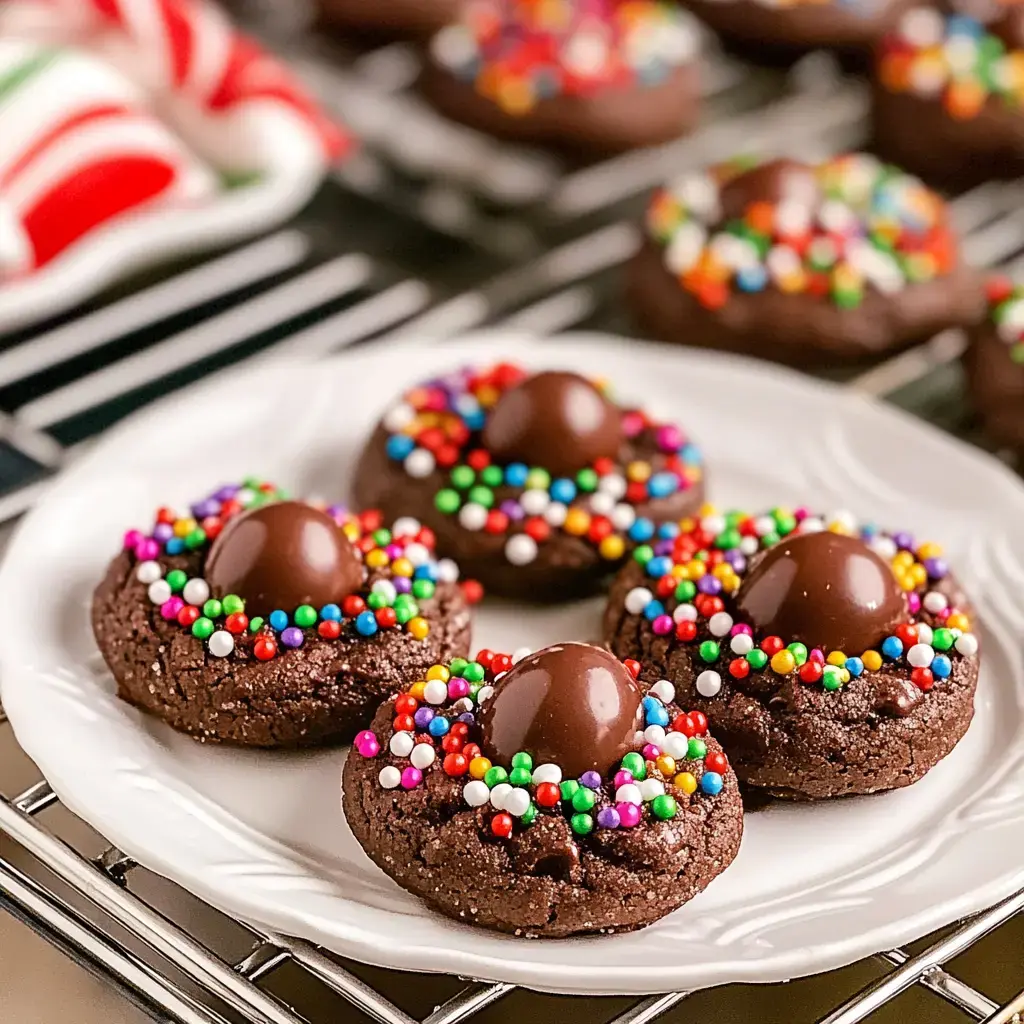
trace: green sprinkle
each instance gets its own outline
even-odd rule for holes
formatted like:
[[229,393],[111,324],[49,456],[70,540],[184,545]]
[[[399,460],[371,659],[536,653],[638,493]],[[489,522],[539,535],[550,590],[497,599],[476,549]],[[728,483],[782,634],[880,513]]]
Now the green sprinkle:
[[442,489],[435,496],[434,502],[437,510],[444,514],[452,514],[458,511],[461,505],[461,498],[457,491],[450,489]]
[[206,541],[207,537],[205,530],[198,526],[197,528],[189,532],[184,539],[185,547],[189,550],[195,550],[202,546]]
[[580,786],[574,794],[572,800],[572,806],[575,811],[580,812],[588,812],[594,807],[597,802],[597,797],[595,793],[588,788]]
[[229,615],[243,612],[245,607],[245,603],[243,599],[237,595],[233,594],[228,594],[222,600],[222,607],[225,614]]
[[307,604],[298,607],[295,611],[293,617],[296,626],[303,628],[307,628],[313,626],[317,621],[318,615],[316,610],[311,606]]
[[478,485],[471,488],[468,494],[468,500],[481,505],[485,508],[490,509],[494,504],[495,499],[493,491],[488,487]]
[[829,665],[824,669],[823,678],[823,685],[826,690],[831,691],[835,691],[840,689],[842,685],[842,678],[841,671],[838,666]]
[[780,541],[781,538],[779,533],[775,532],[770,532],[760,537],[760,543],[762,548],[766,548],[772,546]]
[[474,484],[476,479],[476,475],[473,469],[467,465],[459,465],[452,470],[450,476],[450,481],[452,486],[460,490],[466,490]]
[[782,536],[789,535],[796,527],[796,521],[794,517],[787,513],[779,513],[774,516],[778,533]]
[[768,664],[768,655],[763,651],[758,648],[754,648],[745,656],[748,663],[755,671],[761,670]]
[[653,815],[661,820],[670,820],[676,816],[677,810],[677,803],[673,796],[666,794],[661,794],[652,801],[651,808]]
[[587,468],[580,471],[576,477],[576,483],[579,490],[589,493],[594,492],[597,488],[599,480],[598,474],[591,468]]
[[218,599],[210,598],[203,604],[203,615],[209,619],[215,619],[220,617],[223,611],[222,604]]
[[715,546],[722,550],[729,550],[739,547],[741,541],[741,537],[739,531],[735,529],[726,529],[715,539]]
[[583,836],[593,831],[594,825],[594,819],[590,814],[584,813],[577,813],[572,816],[571,821],[571,826],[575,834]]
[[430,579],[418,579],[413,582],[411,590],[414,597],[418,599],[425,600],[432,598],[435,592],[435,585]]
[[623,757],[621,763],[621,767],[631,773],[636,781],[643,780],[646,776],[646,764],[642,755],[636,752],[630,752]]
[[515,767],[509,776],[508,780],[513,786],[522,787],[530,785],[532,781],[532,773],[529,768]]
[[482,483],[492,488],[498,487],[502,485],[504,481],[504,472],[501,466],[489,465],[481,472],[480,477]]
[[699,649],[699,653],[702,660],[706,663],[711,664],[718,660],[720,653],[720,645],[717,641],[707,640],[701,643]]
[[575,780],[570,779],[563,781],[560,785],[560,796],[563,801],[571,801],[574,797],[577,791],[581,788],[579,783]]
[[685,602],[689,602],[696,596],[697,588],[693,582],[688,580],[681,580],[677,586],[674,595],[677,601]]
[[551,476],[547,471],[541,468],[533,468],[528,473],[525,485],[526,489],[536,489],[547,490],[551,481]]
[[181,570],[171,570],[164,579],[170,587],[173,593],[177,593],[183,589],[188,579],[187,574]]
[[951,630],[945,627],[940,627],[934,630],[932,641],[932,647],[937,650],[944,651],[949,650],[955,642],[955,638]]
[[465,670],[469,663],[466,659],[459,657],[455,657],[449,663],[449,670],[452,676],[458,677],[462,677]]
[[379,529],[373,532],[372,537],[375,544],[379,547],[384,547],[391,543],[392,538],[391,533],[388,529]]
[[366,599],[368,607],[374,610],[377,610],[386,606],[387,606],[387,600],[385,596],[378,592],[371,592]]
[[524,768],[530,770],[533,768],[533,757],[527,752],[516,752],[512,759],[512,765],[516,768]]
[[491,789],[500,784],[508,781],[508,774],[506,770],[499,766],[493,766],[485,773],[483,781]]
[[468,663],[463,670],[462,677],[471,683],[476,682],[482,682],[486,674],[484,667],[479,663],[474,661]]
[[258,633],[262,628],[264,624],[264,618],[257,616],[249,620],[249,631],[254,634]]
[[520,819],[523,825],[529,826],[537,818],[538,810],[535,804],[531,803]]
[[192,633],[195,637],[205,640],[214,632],[214,624],[208,617],[200,617],[192,624]]
[[805,645],[799,642],[794,642],[788,645],[787,649],[793,654],[794,660],[797,666],[803,665],[807,661],[808,655],[808,651]]
[[646,565],[654,556],[653,548],[649,545],[640,545],[635,550],[633,556],[635,561],[642,565]]
[[697,760],[702,759],[706,756],[707,750],[705,742],[701,739],[697,737],[691,737],[688,742],[687,754],[687,758],[691,760]]
[[419,610],[415,606],[405,603],[398,604],[397,601],[394,609],[397,623],[405,624],[417,615]]

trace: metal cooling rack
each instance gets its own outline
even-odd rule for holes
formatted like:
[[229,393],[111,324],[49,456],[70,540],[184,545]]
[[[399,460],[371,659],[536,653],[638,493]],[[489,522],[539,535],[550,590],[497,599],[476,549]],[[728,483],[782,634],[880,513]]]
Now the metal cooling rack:
[[[864,90],[815,56],[786,76],[749,70],[716,54],[705,80],[707,124],[686,140],[582,169],[566,168],[544,155],[499,144],[438,120],[414,95],[418,55],[402,45],[354,54],[310,35],[302,4],[251,0],[241,10],[370,143],[291,226],[240,248],[133,283],[70,316],[0,339],[0,521],[29,508],[55,471],[116,420],[153,399],[271,351],[318,357],[350,345],[415,333],[444,337],[478,326],[501,324],[547,333],[574,327],[629,331],[619,299],[620,268],[639,244],[637,221],[647,189],[673,173],[742,151],[793,151],[810,158],[857,145],[863,135]],[[938,935],[825,976],[780,986],[669,993],[639,1000],[544,997],[505,985],[413,976],[362,967],[295,940],[222,917],[146,871],[70,816],[44,780],[16,795],[0,796],[0,904],[81,965],[110,981],[153,1018],[178,1024],[283,1024],[358,1019],[393,1024],[563,1020],[633,1024],[704,1019],[853,1024],[877,1013],[877,1020],[1022,1024],[1024,972],[1024,892]],[[950,331],[928,344],[849,378],[849,385],[886,398],[959,435],[978,442],[962,399],[958,363],[964,338]],[[973,262],[1024,270],[1024,184],[988,185],[954,199],[953,210]],[[0,708],[0,744],[14,743]]]

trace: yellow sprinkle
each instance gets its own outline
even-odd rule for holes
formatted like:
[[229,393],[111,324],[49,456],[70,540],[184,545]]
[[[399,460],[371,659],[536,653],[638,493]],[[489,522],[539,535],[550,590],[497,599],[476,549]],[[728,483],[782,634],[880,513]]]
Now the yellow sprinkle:
[[367,553],[365,560],[367,566],[371,568],[380,568],[387,565],[389,561],[387,554],[383,549],[376,548]]
[[687,578],[687,571],[685,565],[674,564],[669,574],[675,579],[679,580]]
[[719,580],[723,580],[729,577],[733,572],[732,567],[727,562],[723,562],[712,569],[712,575]]
[[698,559],[694,559],[687,563],[688,575],[689,579],[694,580],[699,579],[705,575],[707,570],[706,564]]
[[646,482],[651,475],[651,465],[647,462],[639,461],[635,461],[628,464],[626,468],[626,474],[628,479],[633,482]]
[[675,773],[676,765],[674,758],[667,754],[663,754],[656,759],[655,765],[661,773],[666,776],[671,776]]
[[478,401],[482,407],[487,408],[494,405],[500,396],[499,390],[491,385],[482,385],[477,391],[476,396]]
[[846,655],[843,653],[838,651],[834,651],[829,653],[826,659],[827,663],[834,666],[843,666],[846,660]]
[[936,558],[941,556],[943,552],[942,546],[934,542],[926,542],[921,544],[917,550],[917,558],[922,561],[931,558]]
[[471,760],[469,766],[469,773],[472,778],[478,780],[482,779],[487,772],[492,766],[491,760],[479,755]]
[[780,675],[786,675],[793,671],[796,665],[794,656],[790,651],[784,649],[773,655],[771,659],[771,667],[773,671]]
[[908,577],[911,579],[915,586],[923,586],[927,581],[927,572],[923,565],[916,563],[909,568],[907,572]]
[[897,577],[897,582],[901,589],[908,592],[914,590],[916,585],[910,573],[907,573]]
[[611,561],[617,560],[623,556],[625,548],[624,541],[620,536],[614,535],[609,535],[602,540],[599,547],[599,551],[602,558]]
[[869,650],[862,654],[861,659],[866,669],[870,671],[876,671],[880,669],[882,665],[882,657],[877,651]]
[[673,784],[688,795],[693,794],[697,787],[697,781],[693,774],[689,772],[681,772],[674,777]]
[[418,700],[422,700],[424,695],[426,683],[425,681],[418,681],[411,686],[408,692],[409,694]]
[[429,634],[430,630],[429,624],[424,618],[416,616],[409,621],[406,626],[407,630],[415,639],[422,640]]
[[[698,515],[702,519],[707,517],[716,515],[718,510],[714,504],[706,503],[700,507]],[[688,518],[679,524],[684,533],[692,530],[695,524],[693,518]]]
[[358,540],[361,532],[358,523],[349,521],[345,523],[342,528],[344,534],[350,542],[354,542]]
[[439,664],[435,664],[427,671],[426,678],[428,681],[437,680],[448,682],[450,678],[450,672],[448,668]]
[[[696,525],[695,519],[691,517],[683,518],[679,523],[679,528],[682,533],[689,533],[693,531]],[[713,506],[706,505],[701,508],[700,512],[701,516],[713,514],[709,511]]]
[[571,508],[567,513],[563,525],[563,529],[571,535],[582,536],[589,530],[590,524],[590,515],[584,510],[577,508]]
[[173,530],[174,536],[180,538],[184,538],[198,526],[194,518],[186,518],[177,520],[174,525]]
[[946,622],[946,626],[951,629],[959,629],[965,632],[970,631],[970,621],[968,616],[960,612],[956,612],[949,615]]
[[893,557],[892,564],[894,568],[899,567],[903,569],[907,569],[914,564],[914,556],[910,551],[901,550]]
[[414,571],[414,567],[408,559],[404,558],[398,558],[393,563],[391,568],[393,576],[406,577],[411,577]]

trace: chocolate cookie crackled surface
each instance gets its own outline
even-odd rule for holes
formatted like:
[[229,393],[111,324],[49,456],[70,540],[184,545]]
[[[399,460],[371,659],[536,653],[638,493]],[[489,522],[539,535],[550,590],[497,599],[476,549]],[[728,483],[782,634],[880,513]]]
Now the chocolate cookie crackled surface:
[[[947,188],[962,189],[997,178],[1015,178],[1024,172],[1024,10],[1017,4],[963,4],[917,6],[907,12],[878,48],[873,88],[873,149],[930,181]],[[956,10],[960,7],[988,12],[992,17],[983,19]]]
[[742,833],[742,811],[736,778],[700,712],[683,713],[674,701],[674,687],[662,680],[644,696],[635,680],[640,667],[587,644],[568,643],[512,656],[482,650],[475,660],[436,665],[377,713],[370,728],[360,734],[343,770],[344,809],[351,829],[369,856],[398,883],[452,918],[519,935],[552,937],[631,930],[658,920],[702,891],[736,856]]
[[443,114],[489,134],[516,141],[550,146],[583,159],[663,142],[685,133],[696,121],[699,102],[697,59],[698,37],[693,20],[676,5],[658,0],[548,0],[544,3],[522,3],[515,0],[469,0],[457,21],[443,29],[431,43],[429,64],[420,84],[427,99]]
[[845,512],[828,521],[804,509],[753,516],[737,512],[707,515],[665,530],[659,543],[638,550],[613,587],[605,618],[606,641],[616,655],[641,660],[648,679],[669,678],[683,702],[707,714],[741,780],[778,796],[811,799],[877,791],[913,784],[953,749],[971,723],[979,663],[971,611],[937,544],[920,541],[905,532],[888,533],[855,523]]
[[92,622],[97,642],[124,699],[198,738],[258,747],[301,746],[348,740],[410,673],[423,671],[437,661],[469,652],[470,604],[481,596],[477,583],[461,582],[455,563],[435,557],[432,532],[407,517],[386,528],[379,511],[352,516],[339,506],[318,507],[288,498],[272,485],[252,480],[220,488],[182,514],[161,507],[150,531],[130,530],[93,597]]
[[627,296],[638,324],[655,338],[736,352],[808,368],[871,359],[924,342],[944,328],[969,325],[981,311],[981,288],[976,273],[964,265],[944,200],[912,177],[865,154],[849,154],[813,166],[784,158],[768,162],[738,161],[685,175],[654,195],[646,218],[647,239],[628,269]]
[[704,468],[700,451],[679,427],[654,419],[641,410],[615,404],[604,387],[575,374],[555,371],[533,373],[509,363],[490,367],[468,368],[409,390],[396,401],[368,441],[355,474],[354,495],[360,506],[380,508],[388,515],[409,511],[436,533],[438,551],[456,559],[464,572],[493,594],[543,602],[560,601],[592,593],[623,561],[630,547],[653,538],[658,523],[696,512],[704,498]]

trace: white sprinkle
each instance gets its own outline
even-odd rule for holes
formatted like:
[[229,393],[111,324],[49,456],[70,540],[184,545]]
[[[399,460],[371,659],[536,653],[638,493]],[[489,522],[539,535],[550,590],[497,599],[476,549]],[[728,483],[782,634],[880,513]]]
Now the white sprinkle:
[[812,216],[810,207],[805,203],[797,199],[783,199],[777,206],[775,212],[775,225],[779,233],[794,236],[804,235],[811,228]]
[[671,703],[675,697],[675,687],[671,682],[665,679],[660,679],[650,689],[650,694],[656,697],[666,704]]
[[408,544],[403,551],[403,555],[415,568],[425,564],[430,561],[430,551],[426,546],[417,542]]
[[731,615],[724,611],[713,614],[708,622],[708,627],[713,636],[722,637],[728,634],[733,625],[733,620]]
[[610,518],[612,523],[616,530],[625,531],[631,527],[637,518],[636,510],[633,506],[625,503],[620,503],[614,507]]
[[413,766],[422,771],[431,765],[435,759],[435,750],[432,743],[420,743],[415,745],[410,755],[410,760]]
[[775,531],[776,525],[774,518],[770,516],[766,515],[757,518],[754,522],[754,529],[757,534],[762,537]]
[[609,517],[615,509],[615,499],[608,493],[597,492],[590,496],[590,506],[591,512],[595,515]]
[[503,810],[505,800],[513,791],[513,787],[507,783],[499,783],[490,790],[489,799],[492,806],[498,810]]
[[935,47],[941,42],[944,34],[943,20],[937,10],[925,7],[916,7],[906,12],[900,21],[898,31],[904,40],[916,49]]
[[937,591],[929,591],[924,597],[922,603],[925,610],[933,614],[940,613],[948,607],[948,601],[945,595]]
[[415,742],[412,734],[408,732],[402,731],[393,734],[389,743],[389,750],[394,756],[401,757],[408,757],[412,752]]
[[172,594],[171,587],[163,578],[152,583],[148,589],[148,596],[150,601],[155,604],[162,605],[171,598]]
[[463,790],[463,799],[470,807],[478,807],[487,803],[490,797],[490,792],[486,784],[481,780],[475,780],[466,784]]
[[819,517],[807,517],[799,524],[797,532],[801,534],[809,534],[818,532],[822,532],[825,528],[825,522]]
[[394,523],[392,529],[392,533],[394,537],[411,537],[416,535],[421,529],[421,523],[416,518],[405,516],[397,519]]
[[739,656],[744,656],[752,650],[754,645],[752,637],[745,633],[739,633],[732,637],[730,643],[730,647],[731,651]]
[[669,191],[694,217],[706,223],[713,223],[719,219],[720,210],[719,201],[719,188],[717,182],[706,172],[698,172],[685,175],[669,185]]
[[533,771],[532,778],[534,785],[538,785],[545,782],[556,784],[560,783],[562,779],[562,773],[561,768],[556,764],[550,763],[546,763],[537,766]]
[[505,557],[511,564],[519,566],[527,565],[536,559],[538,552],[538,547],[536,541],[526,533],[511,536],[505,546]]
[[746,536],[742,536],[739,547],[741,552],[748,557],[756,553],[759,549],[759,543],[757,537]]
[[552,526],[559,527],[564,524],[567,514],[567,509],[566,505],[560,502],[551,502],[547,507],[544,513],[545,520]]
[[916,628],[918,640],[921,644],[931,645],[933,640],[933,631],[931,627],[925,623],[919,623]]
[[505,797],[504,804],[504,810],[516,817],[520,817],[526,813],[529,808],[531,803],[530,794],[526,789],[520,788],[515,788]]
[[697,611],[694,605],[688,603],[684,603],[677,606],[673,613],[673,619],[677,624],[686,621],[696,621],[697,617]]
[[400,785],[401,779],[401,774],[398,768],[393,766],[386,766],[379,771],[378,780],[381,787],[388,790],[394,789]]
[[519,500],[521,506],[526,514],[531,516],[542,515],[548,507],[551,501],[547,491],[538,489],[530,489],[523,492]]
[[607,494],[617,501],[625,495],[627,488],[627,481],[621,474],[613,473],[601,478],[598,487],[599,492]]
[[974,634],[968,633],[964,633],[957,638],[954,645],[957,652],[966,657],[970,657],[976,654],[978,650],[978,642]]
[[513,665],[517,664],[532,653],[531,647],[519,647],[513,651],[512,660]]
[[934,657],[934,651],[930,645],[925,643],[917,643],[910,647],[907,653],[907,661],[914,667],[928,667],[931,663]]
[[233,635],[225,630],[216,630],[209,638],[207,642],[210,653],[216,657],[222,658],[230,655],[234,648],[235,644]]
[[422,448],[416,448],[404,459],[404,468],[407,474],[415,478],[424,478],[430,475],[435,469],[436,461],[432,453]]
[[661,748],[664,753],[676,759],[680,759],[686,756],[688,749],[688,739],[683,733],[676,731],[672,731],[667,734]]
[[851,511],[840,509],[831,514],[828,518],[829,525],[837,525],[848,531],[856,530],[857,522],[856,518]]
[[201,607],[210,598],[210,588],[204,579],[198,578],[194,578],[187,581],[182,594],[184,600],[189,604]]
[[412,406],[404,402],[391,408],[384,417],[384,427],[390,433],[399,433],[415,419],[416,413]]
[[704,670],[698,676],[696,680],[696,689],[702,696],[710,698],[716,696],[720,691],[722,686],[722,682],[720,674],[713,670]]
[[627,612],[632,615],[640,615],[647,606],[653,599],[653,594],[649,589],[642,587],[635,587],[628,592],[625,599],[625,608]]
[[704,531],[715,537],[724,530],[726,525],[725,518],[720,515],[710,515],[704,517],[701,521],[701,526]]
[[389,605],[393,603],[397,595],[397,591],[395,585],[390,580],[382,579],[374,582],[371,588],[372,592],[383,596]]
[[477,703],[481,704],[488,700],[494,694],[494,687],[489,685],[480,688],[477,694]]
[[457,564],[451,558],[445,558],[438,561],[437,566],[437,576],[439,582],[443,582],[454,583],[459,579],[460,571]]
[[488,516],[488,511],[483,505],[473,502],[469,502],[460,509],[458,517],[460,524],[464,529],[475,532],[483,529]]
[[663,727],[658,725],[650,725],[643,731],[643,738],[645,742],[659,746],[665,739],[666,733]]
[[430,704],[437,705],[444,703],[447,698],[447,687],[446,683],[440,680],[431,680],[427,682],[423,692],[423,697],[426,702]]
[[162,570],[160,566],[156,561],[148,560],[140,563],[136,570],[136,577],[138,581],[148,586],[162,578]]
[[897,546],[893,540],[887,536],[877,536],[871,543],[871,549],[884,560],[891,560],[897,553]]
[[620,786],[617,790],[615,796],[616,803],[623,803],[642,804],[643,800],[639,787],[632,783]]
[[664,785],[660,780],[652,778],[648,778],[641,781],[638,787],[643,801],[648,802],[652,801],[659,796],[663,795],[665,791]]

